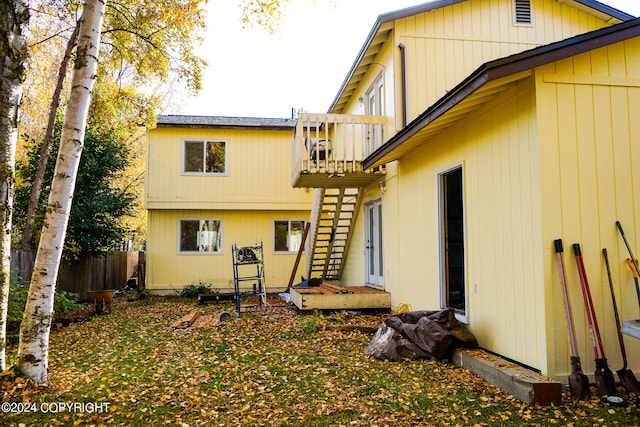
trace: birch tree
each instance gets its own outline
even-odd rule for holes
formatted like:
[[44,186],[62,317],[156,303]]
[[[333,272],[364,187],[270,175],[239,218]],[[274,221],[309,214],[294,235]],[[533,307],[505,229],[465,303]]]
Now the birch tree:
[[23,319],[20,330],[20,340],[18,352],[18,368],[36,383],[48,382],[48,357],[49,337],[53,310],[54,294],[75,185],[76,178],[82,152],[84,137],[92,90],[97,74],[99,44],[106,0],[85,0],[81,19],[78,43],[71,84],[71,91],[65,115],[56,166],[38,249]]
[[73,51],[76,46],[79,29],[79,25],[76,25],[67,44],[63,58],[60,64],[56,85],[52,97],[44,140],[40,154],[38,166],[32,187],[29,206],[26,215],[26,221],[22,239],[22,248],[27,249],[31,248],[31,242],[34,230],[35,217],[42,186],[42,182],[50,153],[56,118],[63,88],[64,80]]
[[[136,111],[114,112],[114,116],[124,121],[142,121],[146,124],[154,123],[162,89],[158,89],[156,83],[164,85],[172,78],[185,81],[190,92],[195,93],[200,89],[203,69],[207,64],[196,54],[195,47],[201,43],[201,33],[205,25],[205,0],[174,0],[170,2],[158,2],[154,0],[111,0],[106,7],[105,13],[106,17],[101,37],[102,47],[100,73],[96,86],[108,86],[111,79],[118,85],[111,85],[118,93],[129,92],[120,98],[127,101]],[[67,73],[67,65],[77,41],[78,22],[73,0],[63,0],[56,4],[50,4],[43,0],[38,0],[40,5],[33,14],[39,29],[39,42],[33,45],[32,59],[37,56],[38,68],[50,58],[52,62],[46,69],[53,69],[53,62],[59,60],[57,50],[64,53],[60,60],[57,77],[44,73],[30,76],[33,85],[30,102],[34,103],[47,98],[53,77],[57,82],[49,105],[48,123],[38,169],[31,190],[30,205],[25,217],[22,233],[22,249],[30,249],[37,240],[37,232],[34,228],[36,213],[39,209],[43,175],[46,169],[55,119],[58,112],[61,92]],[[27,134],[37,138],[43,120],[33,116],[31,123],[36,126],[23,129]],[[119,108],[119,104],[111,104],[109,111]],[[146,95],[140,88],[152,88]],[[103,110],[99,114],[104,117],[107,111]]]
[[26,31],[29,19],[28,5],[26,0],[0,1],[0,64],[1,68],[0,81],[0,225],[2,232],[0,241],[0,371],[6,370],[6,329],[10,280],[10,267],[11,233],[14,179],[15,157],[18,129],[18,115],[23,84],[25,76],[25,65],[28,54],[26,35]]

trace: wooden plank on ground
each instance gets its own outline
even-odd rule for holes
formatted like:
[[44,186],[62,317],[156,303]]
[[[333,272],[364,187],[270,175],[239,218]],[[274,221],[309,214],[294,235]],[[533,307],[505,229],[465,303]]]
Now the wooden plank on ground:
[[198,310],[194,310],[190,312],[190,313],[175,321],[172,325],[173,328],[187,328],[193,324],[196,319],[200,316],[200,314]]

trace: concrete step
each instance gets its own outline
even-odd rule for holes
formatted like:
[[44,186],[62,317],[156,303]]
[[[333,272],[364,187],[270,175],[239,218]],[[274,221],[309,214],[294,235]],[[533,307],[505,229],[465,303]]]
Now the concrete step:
[[482,350],[456,348],[451,359],[454,364],[475,373],[489,383],[500,388],[520,400],[528,404],[539,404],[545,406],[562,404],[562,384],[554,380],[549,379],[531,370]]

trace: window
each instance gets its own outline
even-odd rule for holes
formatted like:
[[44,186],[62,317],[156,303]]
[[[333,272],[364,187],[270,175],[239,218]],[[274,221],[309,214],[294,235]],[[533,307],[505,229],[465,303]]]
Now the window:
[[302,239],[305,227],[305,220],[276,220],[274,223],[274,252],[297,252],[302,244]]
[[189,174],[226,174],[226,141],[200,141],[186,140],[183,145],[183,172]]
[[531,7],[530,0],[514,0],[515,20],[516,24],[531,24],[532,22]]
[[179,221],[179,253],[222,253],[222,221],[213,219],[200,220],[198,219],[183,219]]
[[[375,116],[384,116],[384,81],[383,76],[381,73],[375,80],[372,86],[367,90],[366,95],[365,114]],[[365,155],[368,155],[375,151],[381,145],[384,138],[384,125],[372,125],[369,126],[367,134],[367,142],[365,148]]]

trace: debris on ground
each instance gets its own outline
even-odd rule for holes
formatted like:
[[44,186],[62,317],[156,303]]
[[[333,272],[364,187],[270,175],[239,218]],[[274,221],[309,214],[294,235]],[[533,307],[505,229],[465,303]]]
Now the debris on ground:
[[390,317],[383,322],[376,333],[365,351],[365,355],[381,360],[399,361],[405,359],[432,358],[438,360],[444,359],[452,348],[459,346],[474,348],[478,346],[476,338],[455,317],[454,311],[450,309],[432,311],[416,311],[401,313]]
[[199,316],[200,318],[200,312],[197,310],[192,310],[190,313],[175,321],[172,325],[173,328],[179,328],[184,329],[190,327]]

